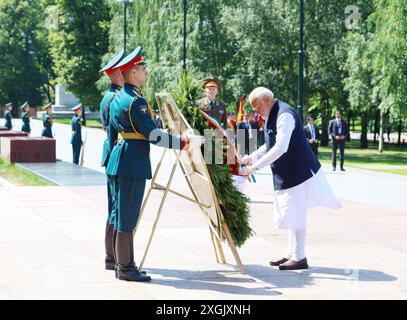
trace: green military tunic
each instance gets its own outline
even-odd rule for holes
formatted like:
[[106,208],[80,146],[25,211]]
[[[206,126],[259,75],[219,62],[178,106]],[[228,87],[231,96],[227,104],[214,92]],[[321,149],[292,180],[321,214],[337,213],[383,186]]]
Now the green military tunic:
[[7,109],[4,113],[5,123],[5,127],[7,127],[10,131],[12,128],[12,116],[10,111],[8,110]]
[[21,131],[29,133],[31,132],[30,123],[29,115],[28,112],[22,112],[21,117],[23,122]]
[[48,114],[44,112],[42,115],[43,127],[42,133],[42,137],[46,137],[53,138],[52,129],[52,122],[51,118]]
[[[102,157],[101,165],[106,168],[107,166],[110,154],[109,145],[109,132],[110,110],[111,104],[117,94],[121,89],[121,87],[115,84],[111,84],[111,85],[102,100],[100,106],[100,116],[104,130],[107,132],[107,138],[104,142],[103,146]],[[115,186],[116,184],[116,180],[115,176],[107,175],[107,184],[108,206],[108,224],[115,224],[116,220],[115,206],[116,198],[116,190]]]
[[222,128],[226,129],[227,127],[227,116],[226,105],[223,101],[217,100],[210,101],[207,97],[204,98],[197,101],[197,102],[201,109],[202,110],[218,121]]
[[158,129],[154,121],[154,116],[146,100],[138,89],[133,85],[126,83],[123,88],[112,102],[110,110],[109,135],[109,147],[111,150],[106,172],[107,174],[117,176],[118,185],[117,214],[118,215],[116,229],[122,232],[131,232],[135,228],[138,218],[143,198],[146,180],[152,178],[150,158],[150,143],[163,147],[182,149],[183,143],[180,137],[174,137]]
[[82,128],[82,119],[76,115],[75,114],[72,118],[71,122],[72,134],[71,142],[73,150],[73,163],[75,164],[79,164],[79,160],[81,148],[82,144],[83,144],[81,132]]

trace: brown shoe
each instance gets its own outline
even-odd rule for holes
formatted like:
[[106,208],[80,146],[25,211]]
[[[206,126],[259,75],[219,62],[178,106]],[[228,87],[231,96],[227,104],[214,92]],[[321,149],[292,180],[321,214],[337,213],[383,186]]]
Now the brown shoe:
[[286,258],[283,258],[277,261],[270,261],[270,266],[278,266],[290,260]]
[[281,270],[293,270],[308,269],[308,266],[307,259],[305,258],[299,261],[289,260],[286,262],[280,265],[279,268]]

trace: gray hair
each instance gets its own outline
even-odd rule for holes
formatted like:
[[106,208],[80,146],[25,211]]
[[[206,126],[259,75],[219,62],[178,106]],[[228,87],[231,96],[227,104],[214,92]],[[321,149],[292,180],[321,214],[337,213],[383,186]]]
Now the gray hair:
[[266,95],[272,99],[274,99],[274,95],[272,91],[264,87],[257,87],[249,94],[249,98],[248,98],[250,103],[256,98],[262,100],[263,100]]

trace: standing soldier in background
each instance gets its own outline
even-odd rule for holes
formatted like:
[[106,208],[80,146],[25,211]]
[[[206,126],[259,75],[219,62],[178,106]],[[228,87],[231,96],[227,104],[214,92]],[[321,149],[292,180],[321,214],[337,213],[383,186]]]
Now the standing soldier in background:
[[212,117],[216,119],[223,129],[226,129],[228,126],[226,106],[224,102],[216,99],[217,94],[221,88],[221,82],[216,76],[210,76],[204,79],[203,88],[205,91],[206,97],[199,100],[197,102],[201,109],[202,110]]
[[12,102],[5,104],[6,110],[4,113],[5,123],[5,127],[7,127],[10,131],[12,128],[12,114],[11,114],[13,107]]
[[71,142],[73,150],[73,163],[78,165],[79,164],[79,160],[81,148],[83,144],[81,130],[82,132],[82,121],[81,117],[82,113],[82,104],[79,104],[74,107],[71,110],[75,112],[75,114],[72,118],[71,122],[72,134]]
[[52,108],[52,104],[50,103],[41,108],[46,112],[43,112],[42,116],[43,126],[42,135],[40,136],[44,137],[53,138],[52,129],[52,120],[51,116]]
[[23,122],[21,131],[24,132],[30,133],[31,131],[30,125],[29,110],[30,107],[27,101],[19,108],[22,110],[21,116],[22,122],[22,124]]
[[[124,57],[124,50],[123,50],[111,60],[107,64],[101,71],[105,73],[109,78],[111,83],[100,104],[100,116],[103,127],[107,134],[107,138],[104,143],[103,148],[101,166],[106,168],[107,166],[110,154],[109,145],[109,130],[108,130],[110,118],[110,106],[117,94],[122,88],[124,84],[123,76],[119,69],[113,69]],[[115,177],[107,174],[107,184],[108,206],[108,214],[105,232],[105,270],[114,270],[116,261],[114,249],[114,241],[117,231],[114,227],[116,218],[116,196],[115,183],[116,185]]]

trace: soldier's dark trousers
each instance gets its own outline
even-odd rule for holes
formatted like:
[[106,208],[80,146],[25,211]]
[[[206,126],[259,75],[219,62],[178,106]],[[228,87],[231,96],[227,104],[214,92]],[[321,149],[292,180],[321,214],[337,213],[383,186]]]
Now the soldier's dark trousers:
[[125,232],[133,232],[134,229],[138,220],[143,198],[145,188],[146,180],[142,178],[136,178],[118,177],[117,208],[117,222],[115,227],[118,231]]
[[108,214],[105,233],[105,250],[106,254],[105,263],[105,268],[108,270],[114,270],[114,266],[116,261],[115,248],[115,236],[117,232],[114,227],[116,220],[115,196],[116,194],[115,190],[116,186],[116,176],[107,175],[107,183],[108,205]]
[[72,144],[73,154],[73,163],[75,164],[79,164],[80,150],[81,152],[81,145],[78,145]]
[[340,141],[335,140],[333,141],[332,152],[332,164],[333,168],[336,168],[336,157],[338,147],[340,151],[340,167],[343,168],[344,162],[344,156],[345,142],[344,140],[340,140]]

